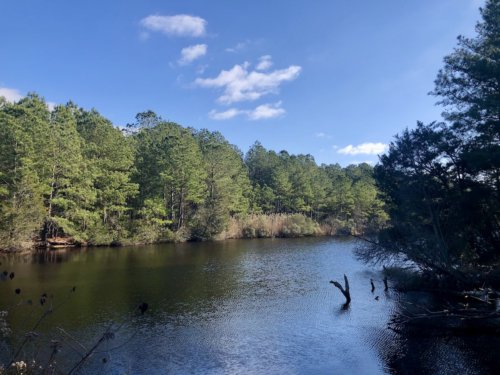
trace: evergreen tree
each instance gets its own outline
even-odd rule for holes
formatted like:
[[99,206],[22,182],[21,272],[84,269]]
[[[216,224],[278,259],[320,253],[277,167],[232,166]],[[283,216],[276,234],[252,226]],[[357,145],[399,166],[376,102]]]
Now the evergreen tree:
[[253,146],[250,148],[245,157],[245,163],[248,169],[249,177],[254,191],[254,195],[252,204],[255,212],[259,212],[270,213],[275,211],[276,193],[272,187],[273,185],[273,174],[278,164],[278,156],[273,152],[268,152],[259,142],[255,142]]
[[198,213],[194,227],[196,236],[202,239],[211,238],[224,230],[230,215],[243,214],[249,210],[249,198],[250,184],[245,166],[243,162],[241,152],[233,146],[229,144],[219,132],[210,132],[206,130],[202,130],[194,133],[194,135],[200,147],[204,161],[204,168],[206,172],[206,198]]
[[143,201],[148,198],[161,198],[164,203],[165,209],[172,224],[172,229],[176,231],[187,229],[187,225],[197,206],[203,203],[206,192],[206,187],[204,183],[206,177],[200,148],[190,131],[174,123],[161,122],[153,128],[142,128],[136,136],[137,144],[137,172],[136,180],[140,185],[140,194]]
[[391,226],[379,234],[380,246],[366,250],[365,256],[369,257],[410,260],[423,269],[467,285],[477,285],[486,281],[492,266],[499,260],[500,236],[500,199],[499,195],[500,139],[499,135],[500,125],[500,1],[488,0],[481,12],[483,20],[476,26],[477,36],[471,39],[459,37],[458,46],[453,53],[445,58],[445,66],[438,74],[434,94],[442,98],[440,103],[444,105],[446,124],[418,124],[416,129],[404,131],[391,145],[389,153],[381,158],[381,164],[375,168],[376,179],[389,207]]
[[[335,218],[338,228],[361,231],[377,218],[371,166],[342,168],[333,166],[318,167],[311,155],[291,155],[285,151],[277,153],[256,142],[245,157],[218,132],[197,131],[164,121],[152,111],[138,113],[135,122],[121,132],[95,110],[85,111],[72,103],[49,110],[44,100],[36,94],[30,94],[13,105],[0,99],[0,236],[3,247],[19,247],[21,243],[48,242],[55,237],[64,237],[64,241],[97,244],[117,243],[131,239],[142,242],[213,238],[225,230],[231,216],[244,217],[247,213],[262,214],[294,214],[285,235],[300,235],[317,233],[316,224],[301,215],[307,215],[318,220]],[[272,235],[273,231],[262,227],[258,235]]]
[[28,245],[35,239],[38,231],[43,220],[44,214],[42,195],[43,189],[35,169],[34,162],[36,158],[35,149],[28,130],[28,124],[11,114],[16,112],[17,104],[11,105],[3,101],[0,105],[0,229],[1,247],[12,248]]
[[47,238],[65,234],[73,237],[78,241],[88,241],[87,229],[93,225],[98,218],[98,213],[91,211],[96,199],[96,193],[92,188],[92,177],[82,153],[83,143],[77,129],[75,116],[76,108],[72,103],[65,106],[57,106],[52,114],[50,125],[51,142],[48,146],[49,153],[46,161],[50,174],[48,188],[45,195],[47,210],[44,229],[42,235],[43,240]]
[[129,209],[128,204],[137,191],[138,185],[130,181],[134,160],[134,151],[132,145],[119,129],[113,127],[111,123],[94,110],[90,111],[79,109],[75,111],[78,131],[83,140],[83,152],[92,181],[92,186],[96,196],[91,210],[99,214],[99,220],[94,223],[94,227],[89,228],[92,240],[98,243],[106,243],[117,241],[126,236],[125,225],[126,214]]

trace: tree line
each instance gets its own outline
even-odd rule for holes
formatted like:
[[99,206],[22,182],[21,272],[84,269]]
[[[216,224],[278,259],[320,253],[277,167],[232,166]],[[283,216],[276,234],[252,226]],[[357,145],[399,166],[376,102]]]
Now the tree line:
[[95,245],[194,239],[199,240],[215,238],[226,230],[230,219],[259,215],[289,215],[302,218],[297,223],[320,223],[329,227],[328,233],[360,233],[381,226],[386,219],[383,202],[378,198],[372,168],[367,164],[353,165],[343,168],[338,165],[317,165],[311,155],[291,155],[285,151],[277,152],[266,149],[257,141],[245,155],[218,132],[183,127],[163,119],[151,111],[142,112],[124,129],[119,129],[95,110],[85,110],[70,102],[50,110],[42,97],[32,93],[14,103],[0,99],[0,248],[13,249],[31,246],[36,243],[43,245],[58,238],[69,239],[74,243]]

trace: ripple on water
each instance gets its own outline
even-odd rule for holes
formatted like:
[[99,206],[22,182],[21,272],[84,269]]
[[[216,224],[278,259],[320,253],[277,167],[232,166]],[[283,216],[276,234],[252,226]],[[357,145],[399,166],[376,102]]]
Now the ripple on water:
[[[428,349],[422,350],[422,343],[385,329],[388,318],[397,310],[400,297],[396,294],[383,292],[380,274],[357,261],[352,253],[355,242],[323,238],[290,240],[229,241],[220,243],[169,245],[122,249],[101,249],[69,255],[57,263],[28,262],[12,263],[12,269],[20,276],[16,280],[22,289],[39,288],[34,291],[48,290],[58,295],[70,285],[78,285],[79,300],[61,311],[57,325],[65,327],[79,337],[96,338],[113,318],[126,315],[130,308],[145,299],[151,307],[144,318],[127,322],[119,337],[125,338],[138,332],[128,344],[109,354],[111,359],[104,369],[97,359],[89,368],[88,373],[122,374],[126,372],[136,374],[358,374],[377,374],[394,372],[400,360],[411,363],[414,345],[418,345],[424,363],[420,368],[430,370],[436,364],[445,373],[453,369],[472,374],[480,367],[462,341],[428,340]],[[344,298],[328,281],[342,280],[344,272],[348,276],[353,300],[348,308],[343,308]],[[370,277],[376,281],[376,293],[370,293]],[[6,298],[4,291],[0,289],[0,298]],[[113,291],[104,295],[103,290]]]

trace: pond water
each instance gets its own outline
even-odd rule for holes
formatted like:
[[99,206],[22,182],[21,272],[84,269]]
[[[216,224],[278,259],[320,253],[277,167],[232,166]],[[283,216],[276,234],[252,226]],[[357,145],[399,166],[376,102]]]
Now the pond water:
[[[9,321],[16,337],[20,337],[33,326],[48,304],[58,307],[37,329],[41,335],[39,343],[25,345],[24,352],[48,351],[50,339],[63,340],[63,350],[58,361],[60,368],[66,368],[77,359],[76,351],[84,351],[69,335],[88,348],[94,344],[113,321],[122,327],[113,339],[105,342],[80,372],[91,374],[350,374],[425,373],[473,374],[487,373],[498,363],[488,355],[499,341],[495,338],[470,345],[468,338],[412,337],[387,329],[387,322],[399,309],[402,296],[393,291],[384,292],[379,271],[357,261],[353,255],[355,241],[326,238],[305,238],[301,239],[232,240],[221,242],[166,244],[150,246],[57,251],[35,256],[3,258],[1,268],[15,272],[14,280],[0,283],[0,310],[10,307]],[[342,280],[344,272],[349,278],[352,300],[348,308],[343,308],[344,298],[329,280]],[[131,313],[143,300],[150,305],[144,316]],[[38,301],[42,293],[47,293],[47,303],[41,307]],[[370,278],[374,278],[377,288],[373,294],[370,289]],[[31,298],[33,305],[16,305]],[[18,345],[15,340],[6,343],[12,347]],[[15,288],[21,288],[21,295],[14,294]],[[69,292],[75,285],[76,293]]]

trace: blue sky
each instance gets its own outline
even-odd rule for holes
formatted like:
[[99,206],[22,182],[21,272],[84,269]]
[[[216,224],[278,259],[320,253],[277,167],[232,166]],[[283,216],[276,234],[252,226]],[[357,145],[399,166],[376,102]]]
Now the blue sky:
[[395,134],[419,120],[426,122],[440,119],[441,108],[434,106],[436,98],[427,95],[445,55],[452,52],[459,34],[473,36],[482,0],[418,0],[214,1],[173,1],[159,0],[127,1],[7,0],[0,3],[0,94],[14,100],[32,90],[41,94],[51,103],[64,103],[70,100],[85,108],[95,108],[116,125],[124,125],[134,120],[136,113],[151,109],[166,119],[188,126],[220,131],[244,152],[258,139],[266,148],[313,155],[318,163],[339,163],[343,165],[366,161],[374,162]]

